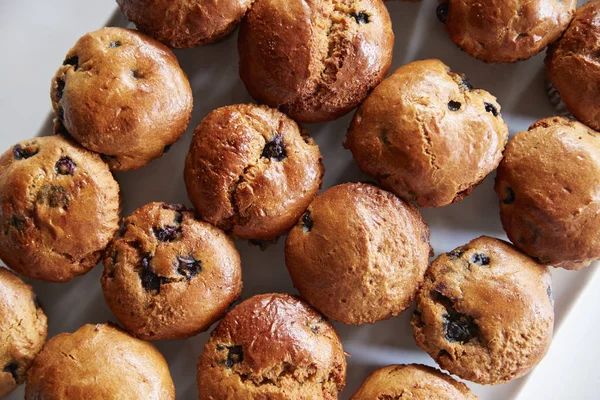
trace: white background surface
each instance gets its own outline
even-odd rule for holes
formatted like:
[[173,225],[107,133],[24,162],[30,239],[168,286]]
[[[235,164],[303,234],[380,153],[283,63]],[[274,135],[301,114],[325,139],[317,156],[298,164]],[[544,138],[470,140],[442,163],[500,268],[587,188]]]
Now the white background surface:
[[[50,80],[68,50],[81,35],[103,26],[115,9],[114,1],[105,0],[0,0],[0,116],[3,120],[0,135],[0,151],[21,140],[37,135],[50,110],[49,92]],[[487,89],[498,97],[505,118],[514,134],[539,118],[553,114],[544,95],[542,66],[543,55],[516,65],[486,65],[467,56],[454,47],[435,20],[435,0],[426,0],[422,5],[397,2],[388,3],[393,18],[397,44],[395,49],[394,68],[414,59],[438,57],[458,71],[467,73],[475,85]],[[600,275],[589,269],[581,272],[557,271],[554,275],[558,329],[550,352],[538,368],[525,379],[518,380],[514,386],[525,383],[518,399],[599,399],[600,376],[596,360],[600,359],[600,348],[596,339],[600,330]],[[235,74],[237,65],[212,66],[210,58],[235,57],[235,37],[217,45],[178,53],[184,67],[194,64],[194,57],[202,57],[202,63],[209,71],[194,70],[190,78],[195,89],[196,111],[187,135],[164,159],[147,166],[142,178],[129,172],[118,176],[121,184],[141,189],[153,184],[154,176],[162,173],[161,166],[180,162],[187,149],[191,130],[210,109],[224,104],[249,100],[239,82],[230,82],[228,95],[216,96],[212,105],[198,106],[198,97],[211,98],[213,87],[223,87],[224,81],[213,84],[209,74]],[[477,209],[479,204],[494,204],[492,183],[489,178],[469,199],[445,210],[427,210],[423,213],[433,228],[432,243],[437,252],[446,251],[469,240],[478,232],[502,237],[496,208],[491,206],[489,212]],[[99,291],[83,292],[71,289],[88,284],[96,286],[102,268],[96,268],[93,272],[66,285],[38,283],[34,285],[46,307],[50,307],[50,336],[65,330],[74,330],[84,321],[97,322],[112,318]],[[432,362],[412,345],[388,348],[384,346],[398,336],[409,335],[410,331],[406,326],[407,314],[399,319],[383,322],[372,327],[350,328],[336,324],[353,359],[374,366],[388,362],[407,361]],[[349,116],[332,125],[311,125],[309,129],[323,149],[327,171],[324,188],[350,178],[355,180],[362,177],[350,163],[348,153],[339,148]],[[186,377],[187,387],[178,386],[178,399],[195,399],[195,360],[201,352],[205,334],[190,341],[158,343],[158,347],[169,360],[187,356],[187,361],[170,365],[173,378]],[[147,189],[146,197],[125,199],[125,213],[149,200],[187,202],[179,177],[170,185]],[[244,295],[291,287],[289,281],[279,286],[275,281],[288,278],[278,255],[276,274],[268,270],[254,271],[262,281],[246,287]],[[514,398],[507,384],[490,389],[475,388],[482,399]],[[254,263],[265,255],[238,242],[242,256]],[[348,388],[356,388],[363,376],[363,371],[349,369]],[[458,232],[453,231],[467,213],[473,219]],[[573,299],[586,282],[588,287],[574,304]],[[10,400],[22,398],[22,389],[11,396]],[[327,158],[326,146],[337,146]],[[89,310],[101,310],[88,317]],[[403,343],[412,338],[397,339]],[[249,278],[246,268],[244,278]]]

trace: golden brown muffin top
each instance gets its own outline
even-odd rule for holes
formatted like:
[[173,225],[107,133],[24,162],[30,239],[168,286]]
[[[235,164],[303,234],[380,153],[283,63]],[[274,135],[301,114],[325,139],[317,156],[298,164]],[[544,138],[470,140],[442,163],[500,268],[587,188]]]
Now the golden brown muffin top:
[[185,178],[188,195],[197,212],[203,219],[240,238],[263,240],[271,240],[284,233],[293,226],[318,192],[324,171],[318,146],[295,122],[282,113],[269,107],[250,104],[242,104],[223,107],[213,111],[203,120],[196,130],[186,159]]
[[0,156],[0,205],[2,209],[0,216],[0,256],[6,265],[18,272],[31,278],[62,282],[87,272],[98,262],[102,252],[118,228],[119,187],[106,165],[97,154],[90,152],[59,136],[36,138],[18,143]]
[[10,271],[0,267],[0,398],[5,397],[17,387],[24,382],[30,365],[41,349],[46,339],[47,333],[47,319],[37,300],[36,296],[31,287]]
[[417,309],[411,321],[416,342],[434,358],[442,368],[464,379],[483,384],[495,384],[507,382],[524,375],[537,365],[546,354],[552,341],[554,319],[553,302],[551,294],[551,276],[547,267],[540,265],[508,243],[497,239],[483,236],[453,251],[439,256],[430,266],[425,277],[425,282],[417,297]]
[[440,207],[460,200],[471,192],[499,163],[508,137],[508,129],[502,118],[496,98],[484,90],[473,88],[464,75],[451,72],[448,66],[435,58],[411,63],[399,68],[373,91],[357,111],[347,134],[345,147],[351,150],[360,168],[405,200],[414,201],[421,207]]
[[542,263],[569,269],[578,269],[588,265],[591,261],[600,258],[600,134],[574,120],[563,117],[553,117],[540,120],[532,125],[528,131],[519,133],[510,142],[506,149],[496,180],[496,191],[500,200],[501,215],[504,228],[512,242],[523,251]]
[[[567,27],[573,16],[577,4],[577,0],[531,0],[527,1],[517,0],[444,0],[440,6],[445,18],[445,25],[451,39],[467,53],[486,62],[494,63],[505,62],[512,62],[527,59],[541,51],[547,46],[558,39]],[[438,7],[438,17],[441,11]]]
[[304,399],[336,399],[345,384],[346,372],[346,362],[341,343],[332,326],[319,314],[299,298],[285,294],[265,294],[255,296],[243,302],[226,315],[212,334],[200,359],[198,369],[199,399],[228,398],[297,400]]
[[92,325],[88,323],[73,333],[62,333],[49,340],[35,360],[28,374],[25,395],[25,400],[70,400],[74,399],[83,400],[111,399],[130,400],[146,399],[151,400],[175,400],[175,389],[165,359],[155,347],[149,343],[132,337],[114,326],[107,324]]
[[336,119],[354,108],[365,98],[369,91],[381,81],[389,69],[391,63],[394,37],[388,12],[382,0],[257,0],[242,24],[239,37],[240,74],[250,94],[260,102],[279,108],[299,122],[314,122]]
[[356,393],[352,396],[350,400],[370,400],[401,399],[424,400],[475,400],[479,399],[469,389],[466,385],[458,381],[436,369],[423,365],[412,364],[408,365],[392,365],[380,368],[373,372],[363,383]]
[[428,227],[415,207],[401,200],[393,194],[372,185],[359,183],[346,183],[329,189],[315,199],[297,225],[288,235],[286,242],[286,264],[295,286],[308,302],[330,318],[349,324],[371,323],[397,315],[409,306],[423,280],[430,252]]
[[102,154],[113,170],[137,169],[163,154],[164,148],[176,142],[184,132],[191,116],[192,106],[192,93],[187,77],[180,67],[174,54],[163,44],[137,31],[123,28],[110,27],[89,33],[80,38],[68,54],[52,81],[51,96],[53,107],[58,119],[73,138],[86,148]]

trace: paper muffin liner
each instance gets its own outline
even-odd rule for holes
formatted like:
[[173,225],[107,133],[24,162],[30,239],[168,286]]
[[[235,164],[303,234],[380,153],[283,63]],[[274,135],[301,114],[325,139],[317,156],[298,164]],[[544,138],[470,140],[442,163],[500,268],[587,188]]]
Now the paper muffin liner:
[[557,115],[567,117],[574,118],[572,114],[568,110],[562,99],[558,90],[546,76],[545,82],[546,84],[546,90],[548,98],[551,104],[553,109],[557,112]]

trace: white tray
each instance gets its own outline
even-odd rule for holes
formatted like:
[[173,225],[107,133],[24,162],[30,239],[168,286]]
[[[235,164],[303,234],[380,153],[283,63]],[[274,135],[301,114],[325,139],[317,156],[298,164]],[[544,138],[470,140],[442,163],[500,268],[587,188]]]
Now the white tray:
[[[497,97],[512,134],[525,129],[535,120],[555,114],[545,96],[543,64],[543,53],[525,62],[509,65],[488,65],[474,59],[459,50],[448,38],[435,16],[436,0],[426,0],[422,3],[388,2],[396,38],[394,62],[392,70],[410,61],[428,58],[440,58],[455,71],[466,73],[474,86],[486,89]],[[238,76],[237,32],[219,44],[176,52],[182,66],[188,75],[194,92],[195,106],[191,123],[185,135],[166,155],[139,170],[116,174],[123,193],[123,216],[129,215],[132,210],[151,201],[189,204],[183,181],[183,163],[194,128],[207,113],[220,106],[252,101]],[[435,366],[433,360],[414,344],[409,320],[412,310],[407,310],[400,317],[366,326],[358,327],[334,324],[349,354],[347,386],[340,399],[348,399],[368,374],[375,368],[393,363],[421,363]],[[469,196],[458,204],[438,209],[423,209],[422,213],[431,227],[431,242],[437,254],[451,250],[483,234],[506,239],[500,223],[492,175]],[[55,284],[31,281],[40,298],[49,319],[49,338],[61,332],[72,332],[85,323],[116,321],[105,303],[99,281],[103,266],[98,266],[89,273],[66,284]],[[243,298],[266,292],[295,292],[284,264],[282,236],[277,244],[263,251],[242,241],[236,243],[242,257],[244,285]],[[349,151],[344,150],[341,145],[352,114],[331,123],[307,125],[309,131],[320,146],[326,169],[322,190],[343,182],[370,180],[356,168]],[[168,360],[179,400],[197,400],[196,365],[208,336],[208,331],[189,340],[154,342]],[[555,332],[596,269],[592,267],[576,272],[553,270],[556,319]],[[500,400],[515,398],[526,381],[525,377],[507,384],[491,387],[468,384],[481,399]],[[28,132],[19,131],[1,139],[8,145],[31,136]],[[127,22],[118,11],[109,22],[108,26],[127,26]],[[52,130],[49,116],[39,135],[48,135]],[[23,399],[23,386],[7,398],[13,400]],[[49,97],[44,86],[38,95]],[[98,28],[90,25],[89,31]]]

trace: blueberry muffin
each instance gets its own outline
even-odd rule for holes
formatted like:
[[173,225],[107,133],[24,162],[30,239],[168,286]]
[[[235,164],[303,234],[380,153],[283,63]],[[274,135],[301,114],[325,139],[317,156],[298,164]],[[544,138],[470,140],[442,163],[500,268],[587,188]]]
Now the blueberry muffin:
[[156,1],[140,0],[116,0],[121,10],[129,20],[135,24],[137,28],[172,48],[188,48],[214,42],[230,33],[242,19],[252,4],[254,0],[227,0],[223,1],[207,0],[160,0]]
[[223,107],[213,111],[204,119],[195,131],[185,165],[185,181],[189,197],[199,215],[206,221],[240,238],[269,241],[288,231],[297,221],[319,190],[324,172],[319,149],[315,142],[292,120],[277,110],[265,106],[242,104]]
[[391,64],[394,39],[390,17],[382,0],[360,0],[352,1],[330,0],[317,0],[309,2],[301,0],[257,0],[241,26],[238,45],[240,60],[240,74],[250,94],[258,101],[278,108],[299,122],[316,122],[336,119],[358,106],[371,90],[384,78]]
[[42,348],[47,336],[47,319],[37,300],[36,296],[31,287],[14,274],[0,266],[0,394],[0,398],[7,396],[18,386],[24,383],[27,373],[34,359]]
[[191,116],[192,106],[192,93],[187,77],[181,69],[175,56],[168,48],[151,38],[134,30],[110,27],[83,35],[68,53],[63,63],[52,80],[51,89],[51,98],[54,111],[61,127],[85,148],[101,154],[112,170],[126,170],[139,168],[163,154],[165,148],[177,141],[185,131]]
[[199,400],[244,399],[250,400],[275,399],[298,400],[314,399],[333,400],[338,398],[338,394],[345,386],[346,362],[341,343],[332,326],[318,313],[298,298],[285,294],[266,294],[255,296],[243,302],[226,315],[212,334],[199,361],[198,372]]
[[437,10],[438,17],[445,27],[452,41],[468,54],[489,63],[510,63],[530,58],[561,37],[572,18],[577,4],[577,0],[536,0],[524,2],[520,0],[441,0]]
[[408,64],[398,69],[375,89],[357,111],[347,134],[345,147],[351,151],[361,170],[373,177],[382,185],[408,201],[415,201],[420,207],[440,207],[459,201],[467,195],[492,171],[499,165],[508,136],[508,129],[502,118],[496,98],[484,90],[474,89],[464,75],[451,72],[449,68],[439,60],[431,59]]
[[102,285],[107,303],[117,318],[130,333],[145,340],[176,339],[187,338],[207,329],[225,313],[229,305],[240,295],[242,287],[240,257],[233,242],[226,234],[209,224],[195,220],[193,213],[178,205],[169,205],[162,203],[150,203],[133,212],[125,221],[121,236],[112,242],[105,254]]
[[411,321],[416,342],[434,358],[442,368],[461,378],[481,384],[499,384],[523,376],[538,364],[548,351],[552,339],[554,318],[551,278],[548,268],[539,264],[504,241],[484,236],[437,258],[428,269],[424,284],[417,297],[417,308]]
[[600,134],[580,123],[565,117],[553,117],[538,121],[525,132],[518,133],[507,147],[498,171],[495,188],[500,202],[500,212],[503,225],[508,236],[515,245],[541,263],[568,269],[581,269],[600,257],[600,164]]
[[153,400],[175,400],[175,389],[165,360],[158,350],[149,343],[134,338],[117,328],[108,324],[92,325],[88,324],[73,333],[62,333],[49,340],[35,360],[28,374],[25,393],[25,400],[82,400],[105,399],[134,400],[144,399]]
[[0,156],[0,257],[8,267],[30,278],[59,282],[67,281],[90,270],[99,260],[103,251],[118,228],[119,213],[119,187],[106,164],[98,156],[59,136],[36,138],[18,143]]
[[381,368],[375,371],[368,377],[355,394],[351,398],[351,400],[398,399],[431,400],[477,400],[478,398],[470,391],[466,385],[455,380],[451,377],[433,368],[422,365],[410,364],[412,365],[393,365]]
[[329,318],[349,324],[359,325],[389,318],[398,314],[409,307],[421,283],[427,266],[430,251],[428,227],[415,207],[403,201],[391,193],[372,185],[359,183],[346,183],[329,189],[315,199],[296,226],[288,235],[285,248],[286,264],[295,286],[307,301]]
[[600,53],[600,1],[591,1],[577,9],[575,16],[560,41],[549,47],[545,61],[547,75],[550,81],[557,90],[566,108],[578,119],[595,130],[600,130],[600,107],[597,100],[600,95],[600,63],[597,58]]

